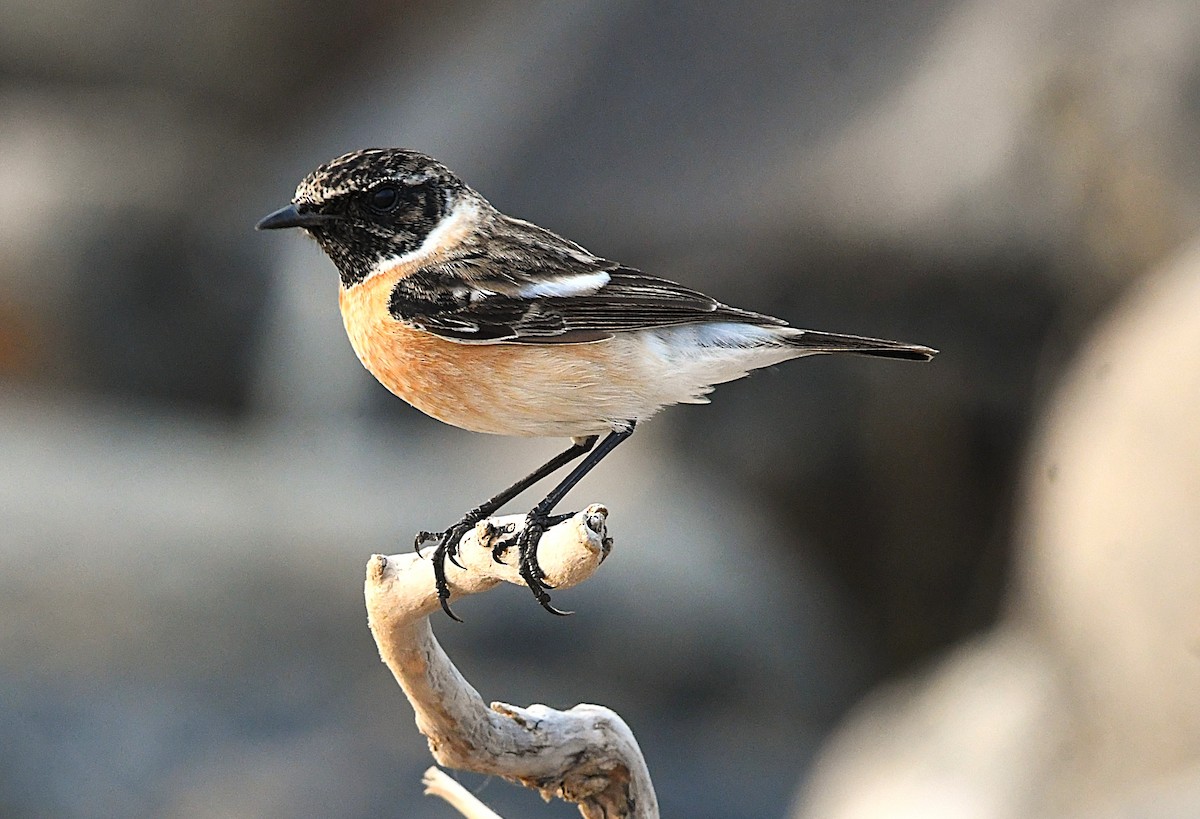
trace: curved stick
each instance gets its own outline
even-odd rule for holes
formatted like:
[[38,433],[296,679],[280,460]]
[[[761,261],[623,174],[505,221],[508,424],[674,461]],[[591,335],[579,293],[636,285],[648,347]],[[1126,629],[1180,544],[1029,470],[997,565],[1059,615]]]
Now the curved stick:
[[[539,790],[544,797],[556,796],[576,804],[587,819],[613,818],[656,819],[659,811],[649,773],[633,733],[615,712],[601,706],[581,704],[565,712],[534,704],[527,709],[494,701],[489,707],[457,670],[434,637],[427,616],[439,609],[431,563],[411,553],[391,556],[374,555],[367,564],[365,591],[368,621],[383,660],[387,664],[414,708],[418,729],[427,737],[433,757],[442,765],[502,777]],[[538,558],[548,583],[563,589],[587,580],[605,558],[612,543],[605,533],[606,508],[595,504],[548,529],[539,543]],[[459,558],[465,568],[447,566],[452,599],[489,590],[503,581],[523,585],[515,554],[505,554],[508,563],[495,563],[492,550],[499,538],[510,539],[525,522],[520,515],[483,521],[460,541]]]

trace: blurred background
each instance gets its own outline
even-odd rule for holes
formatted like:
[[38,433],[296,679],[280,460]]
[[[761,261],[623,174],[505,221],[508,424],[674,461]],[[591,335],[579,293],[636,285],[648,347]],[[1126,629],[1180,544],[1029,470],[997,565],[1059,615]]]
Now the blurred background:
[[[467,624],[433,621],[451,655],[488,701],[607,704],[627,718],[645,750],[665,817],[1200,816],[1200,244],[1200,6],[1192,0],[821,0],[681,4],[472,0],[339,3],[4,0],[0,14],[0,816],[453,816],[418,784],[430,755],[366,628],[360,588],[367,556],[407,549],[416,530],[440,527],[562,448],[564,442],[493,439],[443,427],[388,395],[358,364],[340,327],[334,269],[310,241],[251,230],[315,165],[355,147],[405,145],[436,155],[504,211],[546,225],[598,253],[807,327],[924,342],[943,351],[931,365],[852,359],[802,360],[718,389],[711,407],[667,410],[569,496],[568,505],[609,504],[614,557],[587,587],[554,595],[576,617],[550,618],[516,587],[458,604]],[[577,816],[506,782],[462,778],[504,816]]]

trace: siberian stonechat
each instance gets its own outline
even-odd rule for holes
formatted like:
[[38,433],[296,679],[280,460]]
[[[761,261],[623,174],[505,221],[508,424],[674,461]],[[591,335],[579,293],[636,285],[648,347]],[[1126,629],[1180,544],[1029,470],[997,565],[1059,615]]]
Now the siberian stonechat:
[[300,183],[290,204],[259,221],[257,229],[304,228],[318,243],[340,271],[340,309],[352,345],[361,362],[387,389],[432,417],[467,430],[507,435],[571,437],[572,446],[525,478],[476,507],[444,532],[417,536],[438,540],[432,559],[440,603],[451,618],[444,561],[454,561],[459,540],[471,528],[528,487],[579,457],[586,456],[528,515],[517,539],[521,575],[543,607],[554,613],[535,550],[557,504],[606,454],[631,435],[637,423],[674,403],[705,403],[713,385],[744,377],[749,371],[811,354],[852,353],[911,360],[930,360],[936,351],[928,347],[873,338],[796,329],[771,316],[727,306],[695,290],[600,257],[542,227],[503,214],[442,164],[424,154],[404,149],[370,149],[349,153],[321,166]]

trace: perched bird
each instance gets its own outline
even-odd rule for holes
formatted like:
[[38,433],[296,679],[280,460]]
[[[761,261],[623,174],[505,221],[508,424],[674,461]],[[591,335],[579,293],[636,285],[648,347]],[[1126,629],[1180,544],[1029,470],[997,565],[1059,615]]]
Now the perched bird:
[[257,229],[304,228],[331,259],[341,275],[340,307],[350,341],[361,362],[387,389],[430,416],[466,430],[506,435],[571,437],[572,446],[523,479],[473,509],[444,532],[418,535],[438,540],[432,559],[441,608],[452,618],[445,569],[464,533],[530,486],[579,457],[584,459],[529,513],[517,539],[520,574],[542,606],[555,614],[536,556],[537,542],[554,520],[550,514],[566,493],[643,421],[670,404],[703,403],[714,385],[743,377],[748,371],[815,353],[853,353],[909,360],[929,360],[937,351],[922,345],[792,328],[778,318],[725,305],[697,291],[598,256],[542,227],[503,214],[434,158],[407,149],[370,149],[351,152],[324,164],[301,181],[290,204],[259,221]]

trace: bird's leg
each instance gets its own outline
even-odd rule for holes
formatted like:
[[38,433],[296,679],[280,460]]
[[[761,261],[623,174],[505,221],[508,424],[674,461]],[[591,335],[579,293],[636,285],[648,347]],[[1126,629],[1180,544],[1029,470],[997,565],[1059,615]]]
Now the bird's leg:
[[527,514],[524,527],[517,536],[520,575],[543,608],[556,615],[570,614],[557,609],[551,605],[544,574],[537,562],[537,546],[541,537],[555,520],[550,514],[563,497],[609,453],[618,445],[632,435],[635,423],[629,422],[628,427],[613,431],[540,502]]
[[[448,606],[449,588],[446,577],[445,560],[449,560],[462,568],[455,558],[459,542],[475,525],[538,481],[591,450],[597,441],[598,435],[574,440],[573,445],[528,475],[470,511],[460,520],[442,533],[421,532],[416,536],[415,547],[419,553],[421,545],[432,538],[438,541],[432,556],[436,587],[440,603],[445,613],[453,619],[461,621]],[[498,559],[498,550],[493,550],[493,558]]]
[[470,511],[459,521],[443,532],[419,532],[416,538],[415,545],[418,551],[423,543],[434,539],[447,546],[447,557],[453,561],[455,556],[459,540],[477,523],[487,517],[538,481],[544,478],[571,461],[586,453],[594,446],[599,436],[592,436],[578,440],[568,449],[556,456],[536,470]]

